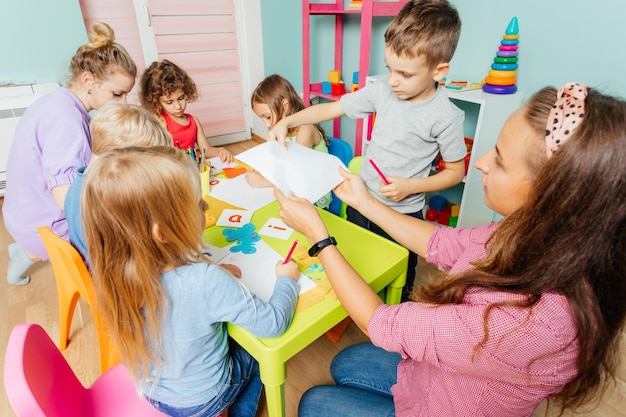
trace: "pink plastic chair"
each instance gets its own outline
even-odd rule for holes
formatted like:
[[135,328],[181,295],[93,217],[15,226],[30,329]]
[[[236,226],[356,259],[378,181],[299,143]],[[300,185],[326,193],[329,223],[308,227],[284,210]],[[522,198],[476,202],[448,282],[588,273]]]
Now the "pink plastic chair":
[[119,363],[103,374],[87,389],[82,385],[61,353],[42,327],[36,324],[18,324],[12,330],[6,351],[4,375],[4,383],[9,401],[19,417],[75,417],[126,416],[141,417],[164,416],[139,395],[125,367]]

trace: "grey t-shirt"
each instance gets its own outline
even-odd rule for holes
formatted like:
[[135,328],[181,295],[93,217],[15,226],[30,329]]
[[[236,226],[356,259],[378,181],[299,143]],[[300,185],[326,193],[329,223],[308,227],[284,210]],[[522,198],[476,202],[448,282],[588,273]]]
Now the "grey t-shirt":
[[343,110],[349,118],[361,118],[375,112],[376,116],[371,138],[360,173],[370,193],[383,203],[401,213],[413,213],[422,209],[425,201],[424,193],[412,194],[397,203],[380,195],[380,177],[367,160],[371,158],[386,176],[395,176],[407,178],[423,178],[429,175],[432,161],[440,151],[444,161],[451,162],[458,161],[464,158],[467,152],[464,140],[463,127],[464,113],[451,102],[445,92],[439,87],[432,97],[422,102],[412,102],[398,98],[387,83],[375,83],[343,96],[340,101]]

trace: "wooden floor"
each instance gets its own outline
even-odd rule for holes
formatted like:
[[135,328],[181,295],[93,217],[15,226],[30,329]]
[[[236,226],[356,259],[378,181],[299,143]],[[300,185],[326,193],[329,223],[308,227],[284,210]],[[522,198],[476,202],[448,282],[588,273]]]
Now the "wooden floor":
[[[31,268],[31,282],[22,288],[6,283],[7,255],[7,247],[13,240],[7,232],[0,215],[0,362],[3,371],[5,350],[9,334],[15,324],[27,322],[41,324],[54,341],[58,342],[59,335],[58,308],[55,280],[49,263],[40,263]],[[367,340],[366,336],[351,322],[339,343],[334,344],[323,336],[290,360],[287,365],[287,379],[285,387],[286,407],[286,416],[292,417],[297,415],[297,406],[301,396],[309,387],[330,382],[329,365],[333,357],[344,347]],[[98,355],[96,335],[89,307],[81,299],[74,315],[71,333],[71,341],[64,355],[84,385],[90,385],[99,374]],[[624,380],[624,371],[626,367],[622,365],[619,384],[599,409],[584,415],[588,416],[619,417],[626,416]],[[15,417],[14,413],[7,401],[3,381],[0,381],[0,417]],[[226,146],[235,154],[239,153],[262,142],[261,138]],[[423,281],[436,270],[421,259],[418,264],[417,277]],[[264,400],[262,400],[257,417],[267,417]]]

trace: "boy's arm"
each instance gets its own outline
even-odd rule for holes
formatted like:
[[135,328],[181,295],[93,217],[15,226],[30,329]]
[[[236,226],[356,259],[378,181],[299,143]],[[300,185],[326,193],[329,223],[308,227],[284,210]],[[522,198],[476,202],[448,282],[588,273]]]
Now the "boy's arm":
[[218,156],[223,163],[232,163],[233,157],[231,152],[224,148],[216,147],[212,147],[209,143],[203,130],[203,128],[199,120],[196,116],[192,116],[196,122],[197,128],[197,134],[196,143],[199,148],[201,152],[205,152],[205,163],[209,164],[208,159],[212,157]]
[[339,101],[335,101],[311,106],[287,117],[277,122],[269,131],[267,137],[267,141],[275,140],[279,141],[286,150],[285,140],[288,130],[294,127],[307,124],[314,124],[340,117],[345,114]]
[[381,195],[395,201],[399,201],[407,197],[408,195],[427,192],[438,191],[449,188],[461,182],[465,173],[465,164],[464,159],[458,161],[445,163],[445,169],[438,173],[425,178],[386,177],[391,183],[387,185],[381,182]]

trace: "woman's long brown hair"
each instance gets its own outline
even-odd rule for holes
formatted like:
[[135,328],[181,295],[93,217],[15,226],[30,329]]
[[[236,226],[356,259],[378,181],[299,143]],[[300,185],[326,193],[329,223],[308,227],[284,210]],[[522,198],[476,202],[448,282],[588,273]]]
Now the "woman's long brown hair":
[[[554,396],[562,410],[578,407],[597,397],[614,377],[619,358],[619,338],[626,314],[626,103],[590,89],[586,102],[584,120],[571,137],[541,168],[532,186],[527,202],[518,210],[504,219],[489,241],[488,256],[475,263],[475,268],[439,281],[414,293],[417,300],[438,304],[461,303],[467,290],[473,286],[526,295],[526,301],[517,305],[529,309],[548,291],[566,296],[578,329],[578,375]],[[526,105],[526,119],[536,131],[538,140],[543,140],[549,109],[556,99],[556,89],[546,88],[534,95]],[[491,309],[485,313],[485,342],[488,337],[488,319]]]

